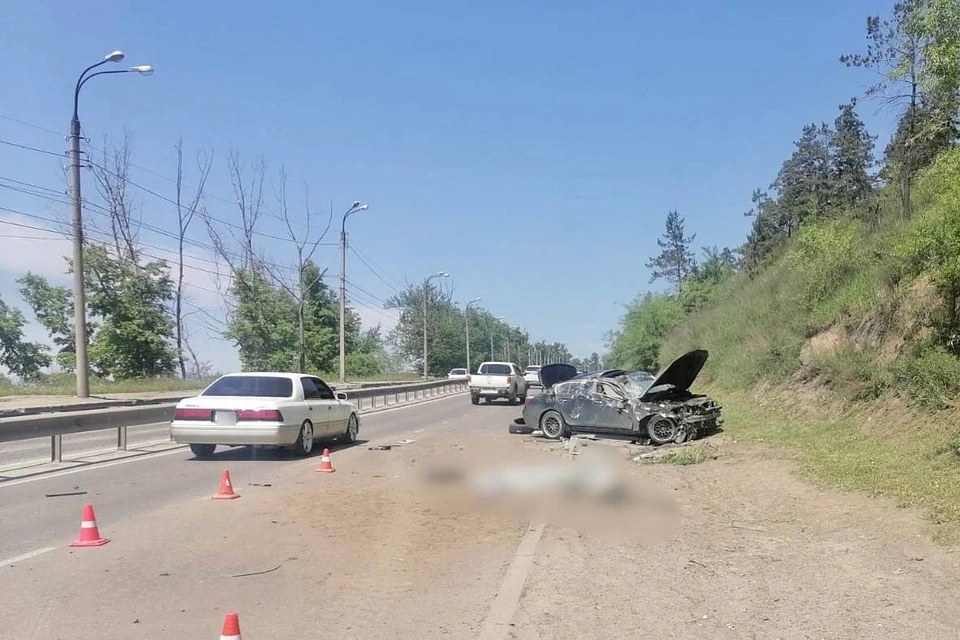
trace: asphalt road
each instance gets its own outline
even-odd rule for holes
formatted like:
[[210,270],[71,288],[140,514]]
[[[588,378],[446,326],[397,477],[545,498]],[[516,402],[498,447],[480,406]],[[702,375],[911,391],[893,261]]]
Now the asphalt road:
[[[83,505],[89,502],[95,505],[98,522],[112,523],[160,508],[173,502],[208,497],[216,491],[222,469],[228,466],[238,492],[250,484],[276,484],[286,478],[292,468],[301,467],[293,454],[281,450],[243,448],[219,450],[211,460],[196,460],[188,449],[179,447],[156,455],[130,458],[21,479],[0,482],[0,570],[12,558],[44,548],[61,546],[76,538]],[[387,439],[415,431],[442,428],[443,424],[462,416],[471,408],[467,394],[459,394],[425,403],[410,405],[362,416],[358,447],[366,442]],[[332,454],[338,450],[338,445],[321,445],[330,447]]]
[[[29,465],[50,460],[50,438],[45,437],[4,443],[0,443],[0,469],[7,469],[23,465]],[[117,431],[113,429],[64,435],[62,439],[64,458],[75,458],[91,454],[117,450]],[[127,427],[128,449],[161,442],[169,442],[169,422]]]

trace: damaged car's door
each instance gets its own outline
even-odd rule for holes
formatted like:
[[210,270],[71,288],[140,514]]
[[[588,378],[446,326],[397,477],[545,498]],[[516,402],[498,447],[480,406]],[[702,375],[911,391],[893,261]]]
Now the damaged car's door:
[[575,426],[589,426],[593,421],[594,406],[590,398],[591,381],[574,380],[557,386],[556,395],[561,412],[568,425]]
[[603,430],[620,431],[631,431],[635,429],[635,419],[632,405],[626,395],[612,383],[607,381],[598,381],[592,395],[593,402],[595,407],[594,416],[595,426]]

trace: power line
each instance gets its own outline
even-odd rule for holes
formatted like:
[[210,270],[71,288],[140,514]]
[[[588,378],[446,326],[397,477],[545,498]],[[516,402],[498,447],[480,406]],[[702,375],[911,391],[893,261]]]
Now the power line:
[[386,301],[373,294],[345,278],[345,283],[358,290],[366,295],[370,298],[378,302],[383,304],[386,309],[388,305]]
[[[0,183],[0,187],[60,204],[70,204],[57,196],[46,195]],[[168,238],[179,241],[179,234],[137,220],[137,225],[149,231]],[[106,218],[112,217],[107,208],[84,199],[84,205],[93,213]],[[221,253],[214,246],[184,237],[184,243],[209,251],[215,254]],[[55,193],[52,189],[17,180],[0,175],[0,180],[5,180],[28,186],[29,187]],[[265,261],[261,262],[275,269],[295,273],[296,268]],[[240,254],[223,250],[227,257],[236,259],[241,258]],[[30,217],[38,217],[24,212],[6,209],[11,212]],[[47,218],[40,218],[52,222],[61,223]],[[153,246],[153,248],[169,251],[171,250]],[[203,260],[212,264],[217,263],[207,260]],[[146,246],[152,246],[145,243],[140,242]]]
[[[146,187],[127,177],[120,175],[97,163],[88,157],[87,162],[91,165],[132,186],[174,206],[178,206],[176,201]],[[64,153],[58,153],[5,140],[0,140],[0,144],[4,144],[21,149],[64,158]],[[297,243],[297,241],[291,238],[275,235],[261,231],[254,230],[250,232],[255,235],[283,242]],[[206,217],[215,222],[245,232],[243,226],[208,215]],[[318,246],[339,246],[334,242],[325,243],[321,242]],[[235,201],[230,201],[220,198],[214,198],[235,205]]]
[[356,249],[352,245],[348,245],[351,252],[380,280],[397,294],[401,294],[401,291],[396,287],[385,279]]
[[22,125],[59,136],[64,136],[64,132],[58,132],[39,125],[28,122],[6,115],[0,114],[0,118]]
[[20,149],[58,157],[62,159],[66,156],[64,152],[55,152],[13,142],[4,140],[0,140],[0,144],[2,144]]

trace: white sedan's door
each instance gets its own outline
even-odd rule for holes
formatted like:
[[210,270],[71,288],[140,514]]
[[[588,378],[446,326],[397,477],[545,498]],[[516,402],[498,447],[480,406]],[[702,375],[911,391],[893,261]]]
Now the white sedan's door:
[[318,378],[312,378],[319,391],[319,397],[324,406],[328,418],[326,436],[335,436],[345,432],[349,415],[347,409],[341,402],[337,400],[333,391],[325,382]]
[[315,437],[323,436],[328,433],[330,418],[328,405],[323,401],[321,390],[316,383],[316,379],[311,377],[302,377],[301,381],[307,416],[313,425]]

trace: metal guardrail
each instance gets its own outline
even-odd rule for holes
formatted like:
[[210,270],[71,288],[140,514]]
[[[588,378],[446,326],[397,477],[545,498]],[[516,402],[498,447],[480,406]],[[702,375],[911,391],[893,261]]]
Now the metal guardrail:
[[[49,413],[0,418],[0,443],[44,437],[51,437],[51,462],[62,462],[62,435],[117,428],[117,449],[126,451],[127,447],[127,427],[138,426],[171,421],[177,401],[129,406],[102,407],[75,411],[55,411]],[[417,383],[343,390],[349,401],[354,402],[360,414],[386,407],[464,391],[467,387],[466,380],[441,380]]]

